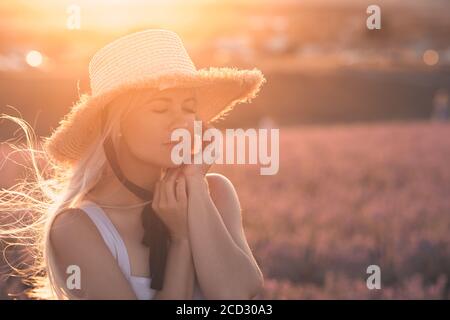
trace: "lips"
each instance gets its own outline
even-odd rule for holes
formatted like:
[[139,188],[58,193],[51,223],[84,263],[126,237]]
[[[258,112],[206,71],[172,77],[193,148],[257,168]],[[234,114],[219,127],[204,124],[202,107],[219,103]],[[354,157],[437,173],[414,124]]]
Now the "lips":
[[178,144],[180,142],[178,141],[171,141],[163,143],[163,145],[170,146],[174,146]]

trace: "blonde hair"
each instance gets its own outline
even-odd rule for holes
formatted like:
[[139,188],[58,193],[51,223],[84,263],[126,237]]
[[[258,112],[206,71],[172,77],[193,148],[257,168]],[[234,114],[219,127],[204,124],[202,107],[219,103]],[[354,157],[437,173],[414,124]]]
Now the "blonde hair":
[[[65,209],[76,207],[87,193],[99,182],[107,167],[107,162],[102,146],[103,142],[108,135],[112,135],[113,143],[117,146],[117,138],[120,128],[120,119],[136,105],[135,94],[131,91],[120,96],[110,103],[109,107],[114,104],[114,112],[110,112],[104,129],[92,143],[81,159],[75,164],[70,166],[55,162],[42,148],[42,141],[38,141],[31,126],[21,118],[5,114],[0,114],[0,119],[10,120],[19,125],[24,133],[25,142],[18,144],[7,143],[14,151],[7,156],[5,161],[14,153],[19,152],[28,156],[26,170],[26,177],[9,189],[1,189],[0,194],[0,213],[4,216],[0,222],[0,241],[6,244],[3,254],[7,263],[14,270],[11,275],[23,278],[23,282],[32,287],[24,292],[29,298],[40,299],[65,299],[74,298],[65,290],[56,284],[61,283],[61,277],[56,270],[55,260],[50,243],[50,229],[55,217]],[[10,263],[6,258],[6,251],[10,246],[26,250],[25,257],[31,258],[31,264],[20,262]],[[27,267],[17,267],[13,264],[25,264]],[[46,164],[42,169],[39,165],[41,161]],[[13,222],[3,223],[8,217]]]

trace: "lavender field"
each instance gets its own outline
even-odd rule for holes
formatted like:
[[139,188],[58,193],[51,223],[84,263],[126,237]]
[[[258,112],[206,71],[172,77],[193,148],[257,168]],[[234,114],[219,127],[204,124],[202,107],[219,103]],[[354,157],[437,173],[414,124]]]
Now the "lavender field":
[[[280,170],[277,176],[260,176],[258,166],[220,166],[213,169],[226,175],[235,185],[240,197],[246,234],[265,275],[267,288],[261,298],[280,299],[435,299],[450,299],[450,123],[419,122],[415,123],[392,123],[381,124],[357,124],[320,127],[284,128],[280,129]],[[366,284],[366,268],[373,263],[381,267],[381,290],[368,290]]]
[[[450,123],[423,122],[410,123],[358,124],[280,128],[280,170],[276,176],[261,176],[257,165],[214,166],[211,171],[223,173],[234,183],[240,198],[246,235],[265,276],[265,291],[259,298],[269,299],[450,299]],[[374,264],[381,267],[381,290],[369,290],[366,286],[366,267]],[[5,299],[7,293],[18,292],[17,282],[10,279],[7,286],[4,282],[0,292]]]

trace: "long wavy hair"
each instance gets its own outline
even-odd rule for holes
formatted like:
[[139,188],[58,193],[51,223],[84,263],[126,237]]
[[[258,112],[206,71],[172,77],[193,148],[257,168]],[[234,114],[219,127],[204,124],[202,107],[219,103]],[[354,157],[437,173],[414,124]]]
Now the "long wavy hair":
[[[42,140],[36,138],[33,128],[24,120],[19,117],[4,114],[0,114],[0,120],[9,120],[17,124],[24,133],[24,140],[18,143],[6,142],[13,151],[6,156],[5,161],[15,153],[20,153],[26,157],[26,175],[18,183],[11,187],[0,191],[0,240],[4,245],[3,256],[11,270],[10,275],[20,277],[24,283],[30,287],[24,292],[26,297],[34,299],[71,299],[76,298],[58,285],[65,282],[57,270],[50,240],[49,232],[52,223],[57,215],[65,209],[76,207],[87,193],[99,182],[101,178],[111,174],[102,146],[106,136],[111,135],[114,145],[118,143],[117,139],[120,128],[120,119],[136,105],[136,95],[132,90],[116,98],[108,106],[115,111],[110,112],[103,132],[97,136],[81,159],[74,165],[63,165],[52,160],[42,147]],[[12,248],[21,252],[21,257],[16,261],[10,262],[7,257],[7,251]]]

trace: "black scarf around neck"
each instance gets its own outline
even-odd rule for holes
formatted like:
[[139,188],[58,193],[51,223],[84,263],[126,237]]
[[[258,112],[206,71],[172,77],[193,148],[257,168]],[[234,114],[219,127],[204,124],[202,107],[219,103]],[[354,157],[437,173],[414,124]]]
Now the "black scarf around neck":
[[[143,209],[141,216],[144,229],[144,235],[142,243],[149,247],[149,262],[151,282],[150,289],[162,290],[169,242],[169,235],[167,227],[154,211],[150,201]],[[126,178],[120,167],[111,137],[108,135],[104,141],[103,146],[106,158],[119,181],[130,191],[142,200],[149,201],[153,199],[153,194],[149,191],[137,185]],[[107,112],[103,109],[102,120],[102,129],[106,128],[105,127]]]

